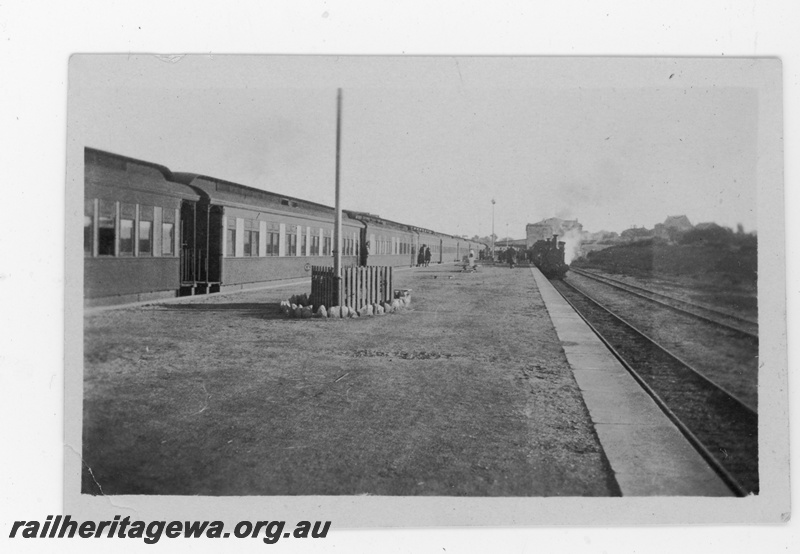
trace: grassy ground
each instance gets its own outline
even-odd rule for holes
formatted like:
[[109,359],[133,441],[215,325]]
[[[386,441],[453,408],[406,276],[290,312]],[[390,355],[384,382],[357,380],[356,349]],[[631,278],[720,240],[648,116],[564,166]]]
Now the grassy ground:
[[611,247],[591,253],[585,258],[576,260],[576,267],[592,267],[613,273],[621,273],[634,275],[688,277],[701,282],[746,290],[755,291],[757,276],[757,252],[754,239],[747,237],[747,247],[732,243],[718,244],[695,243],[691,244],[669,244],[655,240],[646,240]]
[[487,268],[476,274],[461,273],[450,265],[396,272],[395,288],[413,288],[411,307],[398,314],[353,320],[283,319],[277,315],[279,301],[306,288],[285,288],[214,297],[199,303],[169,304],[88,314],[85,319],[84,492],[112,494],[271,495],[336,494],[486,496],[617,495],[618,491],[529,269]]
[[735,237],[724,244],[665,244],[658,241],[648,240],[607,248],[575,261],[575,267],[599,270],[618,276],[622,275],[641,280],[644,286],[651,286],[664,292],[753,319],[757,319],[757,254],[754,237]]

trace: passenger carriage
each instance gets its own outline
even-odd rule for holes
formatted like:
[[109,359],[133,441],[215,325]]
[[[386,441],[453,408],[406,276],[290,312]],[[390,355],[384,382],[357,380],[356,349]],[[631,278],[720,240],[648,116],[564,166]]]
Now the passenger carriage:
[[[311,266],[332,265],[335,212],[334,208],[202,175],[172,172],[166,167],[90,148],[85,148],[84,291],[86,306],[132,302],[250,288],[272,281],[310,276]],[[471,248],[483,247],[465,239],[381,218],[373,214],[343,210],[342,222],[342,265],[414,266],[419,248],[424,244],[431,248],[431,263],[456,262]]]

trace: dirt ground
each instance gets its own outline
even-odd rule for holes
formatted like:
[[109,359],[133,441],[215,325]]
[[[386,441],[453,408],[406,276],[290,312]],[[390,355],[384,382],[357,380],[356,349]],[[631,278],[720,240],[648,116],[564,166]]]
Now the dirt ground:
[[212,297],[198,301],[87,313],[85,320],[85,355],[83,445],[85,494],[265,495],[609,496],[619,492],[529,269],[490,266],[472,274],[444,265],[396,272],[394,287],[413,289],[411,306],[401,313],[351,320],[285,319],[278,314],[279,301],[309,290],[304,285]]

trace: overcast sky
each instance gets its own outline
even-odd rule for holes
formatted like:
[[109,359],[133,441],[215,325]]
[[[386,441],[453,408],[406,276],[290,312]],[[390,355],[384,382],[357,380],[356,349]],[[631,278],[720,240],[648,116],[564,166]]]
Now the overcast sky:
[[173,170],[200,173],[333,206],[334,199],[336,88],[343,87],[342,167],[343,207],[453,234],[489,235],[492,223],[492,202],[495,198],[495,233],[524,238],[526,225],[548,217],[577,218],[588,231],[621,231],[634,225],[650,227],[671,215],[686,214],[693,223],[712,221],[732,227],[741,222],[747,230],[757,229],[759,94],[763,92],[766,61],[707,59],[336,58],[196,56],[168,62],[150,56],[73,56],[70,71],[70,139],[74,146],[89,146],[165,165]]

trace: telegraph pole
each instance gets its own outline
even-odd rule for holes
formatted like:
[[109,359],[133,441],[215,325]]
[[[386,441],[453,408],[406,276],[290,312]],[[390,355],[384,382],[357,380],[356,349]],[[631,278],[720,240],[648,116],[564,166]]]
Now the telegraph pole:
[[494,197],[491,201],[492,205],[492,220],[491,243],[491,254],[492,260],[494,260],[495,252],[495,237],[494,216],[494,212],[495,200]]
[[340,161],[341,137],[342,88],[337,89],[337,116],[336,139],[335,191],[335,217],[334,240],[334,272],[337,295],[336,304],[341,303],[341,281],[342,277],[341,270],[341,238],[342,216],[340,196]]

